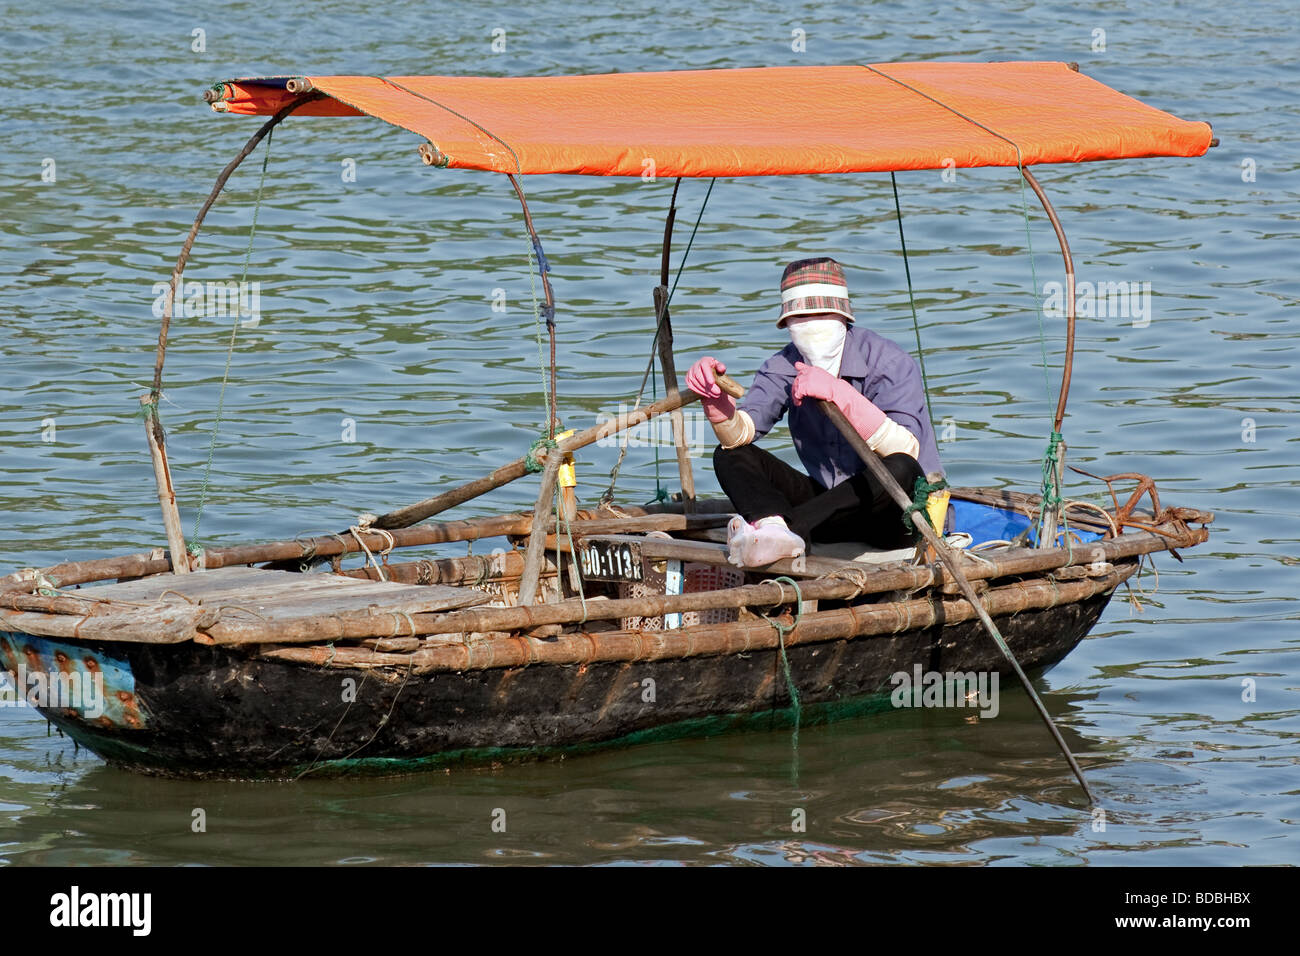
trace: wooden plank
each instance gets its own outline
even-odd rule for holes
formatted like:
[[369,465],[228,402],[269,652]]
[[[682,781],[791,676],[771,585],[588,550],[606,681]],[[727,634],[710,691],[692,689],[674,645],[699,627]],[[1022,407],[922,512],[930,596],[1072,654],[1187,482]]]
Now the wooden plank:
[[259,569],[238,566],[234,567],[193,572],[182,580],[168,574],[157,575],[128,582],[90,585],[80,589],[79,593],[84,596],[104,600],[122,600],[134,602],[153,602],[165,591],[175,591],[193,599],[209,594],[246,585],[259,578]]
[[231,609],[244,608],[272,621],[326,613],[362,611],[373,605],[398,613],[420,613],[455,609],[488,602],[492,596],[478,590],[440,585],[409,585],[352,578],[331,574],[307,574],[240,567],[194,572],[181,581],[169,575],[118,584],[104,585],[81,589],[85,596],[105,600],[127,600],[138,603],[171,604],[186,603]]

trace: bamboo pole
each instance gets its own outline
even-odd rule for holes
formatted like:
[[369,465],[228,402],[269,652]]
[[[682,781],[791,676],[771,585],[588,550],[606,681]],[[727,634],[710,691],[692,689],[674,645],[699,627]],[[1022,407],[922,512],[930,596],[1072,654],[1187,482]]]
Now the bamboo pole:
[[[433,558],[384,564],[384,571],[389,581],[406,584],[468,586],[519,580],[522,573],[524,557],[522,552],[512,549],[499,554],[471,555],[446,558]],[[370,563],[358,568],[339,572],[342,576],[375,581],[380,580],[378,573]],[[547,561],[543,567],[543,575],[555,574],[556,570],[554,562]]]
[[232,173],[268,134],[291,113],[306,102],[320,97],[320,93],[307,93],[280,109],[256,131],[237,155],[223,169],[198,212],[183,244],[170,280],[164,302],[155,357],[155,367],[150,394],[140,400],[147,407],[146,426],[165,528],[173,558],[172,569],[174,573],[185,573],[190,570],[170,473],[164,450],[165,439],[158,410],[162,394],[162,376],[175,297],[194,242],[208,212],[216,201]]
[[519,605],[532,605],[536,598],[541,567],[544,556],[544,544],[547,524],[551,517],[558,473],[563,461],[563,455],[555,454],[548,457],[542,476],[537,502],[534,511],[521,579]]
[[156,426],[156,408],[150,394],[141,395],[140,402],[145,409],[145,429],[156,481],[157,493],[172,559],[171,568],[177,574],[190,572],[189,558],[181,525],[170,469],[162,443],[157,434],[160,428]]
[[[107,580],[144,577],[168,572],[173,565],[160,548],[153,552],[61,564],[38,570],[18,571],[0,580],[0,591],[33,591],[42,575],[55,587],[67,587]],[[524,512],[507,515],[432,524],[389,532],[387,538],[374,531],[359,533],[372,552],[382,552],[391,545],[394,549],[482,539],[487,537],[528,535],[531,530],[531,516]],[[204,552],[206,569],[284,561],[302,561],[360,553],[360,548],[352,534],[324,536],[209,549]],[[686,516],[666,513],[651,513],[637,506],[625,506],[626,517],[593,517],[603,513],[580,510],[572,528],[575,535],[617,532],[621,530],[687,532],[726,524],[725,515]]]
[[[369,527],[386,529],[405,528],[445,511],[522,477],[528,473],[526,458],[517,458],[487,475],[425,499],[378,516]],[[699,401],[699,395],[688,389],[642,408],[636,408],[556,443],[555,454],[570,455],[587,446],[672,411]],[[735,382],[723,375],[718,380],[730,389],[741,389]],[[536,457],[539,463],[550,457],[550,450],[538,449]]]
[[[488,475],[437,495],[381,515],[372,523],[372,527],[388,530],[406,528],[528,474],[526,458],[522,457],[497,469]],[[591,427],[557,443],[555,453],[562,456],[644,423],[667,412],[683,407],[700,399],[692,391],[686,390],[639,409],[622,414],[611,420]],[[539,462],[550,456],[548,449],[539,449],[535,457]],[[730,387],[739,388],[735,383],[728,380]]]

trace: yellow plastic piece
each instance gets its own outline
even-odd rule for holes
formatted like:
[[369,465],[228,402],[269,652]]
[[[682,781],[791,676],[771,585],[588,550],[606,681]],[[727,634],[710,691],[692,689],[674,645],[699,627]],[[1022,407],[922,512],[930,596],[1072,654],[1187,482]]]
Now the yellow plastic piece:
[[931,492],[928,497],[926,510],[933,526],[939,534],[943,535],[950,494],[948,489],[944,489],[937,492]]
[[[572,454],[566,454],[563,462],[557,472],[557,483],[562,488],[576,488],[576,471]],[[573,428],[555,435],[556,442],[572,436],[574,432]]]

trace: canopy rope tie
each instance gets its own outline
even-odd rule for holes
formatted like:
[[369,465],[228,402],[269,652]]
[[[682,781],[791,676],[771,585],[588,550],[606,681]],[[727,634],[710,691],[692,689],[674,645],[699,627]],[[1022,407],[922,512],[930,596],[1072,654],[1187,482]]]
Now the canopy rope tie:
[[800,587],[792,577],[782,576],[764,581],[761,583],[789,584],[793,589],[795,596],[792,624],[784,625],[778,618],[763,615],[765,620],[778,632],[779,654],[788,694],[790,698],[793,721],[792,746],[794,760],[793,773],[796,779],[798,771],[798,745],[801,720],[801,699],[791,673],[785,642],[786,635],[797,627],[801,619],[803,601]]
[[[242,319],[241,310],[237,304],[231,331],[216,413],[212,428],[209,446],[190,544],[187,549],[192,555],[202,554],[203,548],[199,540],[199,531],[210,483],[210,477],[219,429],[223,419],[224,403],[238,330]],[[240,289],[245,288],[262,201],[274,130],[267,133],[263,159],[240,281]]]
[[[671,287],[664,301],[650,345],[650,356],[634,401],[633,412],[640,408],[644,390],[654,368],[658,342],[665,318],[669,313],[669,307],[688,258],[717,178],[711,178],[698,214]],[[610,472],[610,481],[609,485],[599,500],[599,505],[606,506],[613,502],[614,491],[622,465],[627,453],[628,444],[626,437],[620,444],[620,450],[613,468]],[[668,499],[656,497],[656,501]]]

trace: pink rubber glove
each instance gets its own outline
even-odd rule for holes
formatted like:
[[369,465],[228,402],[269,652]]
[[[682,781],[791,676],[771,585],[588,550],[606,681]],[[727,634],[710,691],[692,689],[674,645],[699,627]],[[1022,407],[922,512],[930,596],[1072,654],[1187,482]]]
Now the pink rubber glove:
[[726,370],[726,366],[711,356],[707,356],[695,362],[688,373],[686,379],[688,387],[701,397],[706,416],[711,423],[721,423],[729,420],[737,413],[734,399],[721,391],[714,378],[714,374],[723,374]]
[[823,369],[797,361],[794,366],[798,374],[791,388],[791,397],[794,404],[799,407],[804,399],[824,399],[834,403],[864,439],[869,438],[886,420],[886,414],[845,380],[832,376]]

